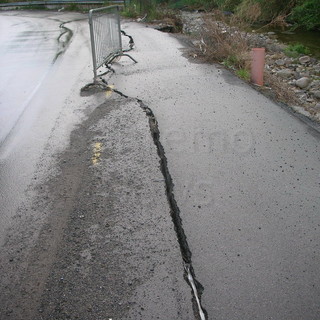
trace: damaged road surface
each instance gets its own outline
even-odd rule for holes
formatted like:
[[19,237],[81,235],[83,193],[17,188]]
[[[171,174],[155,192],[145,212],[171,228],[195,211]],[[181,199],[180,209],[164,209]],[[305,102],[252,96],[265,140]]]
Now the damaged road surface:
[[[28,258],[28,267],[21,276],[18,285],[24,294],[21,298],[23,311],[20,317],[15,313],[17,306],[8,300],[6,305],[13,310],[14,319],[23,319],[23,315],[27,313],[30,319],[115,319],[165,319],[169,314],[172,319],[192,319],[192,308],[189,289],[183,278],[182,266],[179,249],[170,217],[170,212],[165,195],[163,176],[156,165],[158,158],[149,130],[148,119],[133,101],[120,99],[111,99],[97,107],[79,127],[72,132],[69,147],[59,156],[58,175],[37,186],[38,194],[32,202],[38,213],[48,217]],[[10,292],[12,284],[5,287],[17,300],[15,288]],[[14,243],[19,239],[19,243],[26,241],[17,234]],[[49,269],[43,267],[46,263]]]
[[135,48],[131,53],[138,63],[124,57],[112,65],[115,73],[105,79],[110,86],[108,90],[80,96],[80,89],[86,86],[92,77],[88,25],[83,15],[56,13],[14,13],[28,20],[28,16],[60,21],[73,35],[62,53],[57,42],[57,56],[50,68],[49,76],[43,81],[0,148],[1,209],[0,294],[0,319],[10,320],[75,319],[87,320],[124,319],[190,319],[245,320],[249,319],[318,320],[320,295],[319,285],[320,167],[319,132],[258,93],[228,72],[213,65],[196,64],[186,58],[186,45],[171,36],[135,23],[123,23],[124,32],[134,38]]
[[194,63],[194,59],[188,60],[185,42],[140,24],[128,23],[122,28],[134,38],[136,46],[132,56],[140,62],[136,66],[125,61],[113,66],[117,73],[108,81],[126,96],[139,98],[152,110],[158,121],[160,140],[165,151],[169,170],[174,184],[174,194],[191,254],[191,259],[196,279],[203,287],[201,301],[209,319],[227,320],[252,319],[273,319],[290,320],[307,319],[318,320],[320,312],[319,232],[320,228],[320,134],[314,127],[300,120],[286,108],[274,103],[219,66]]
[[110,97],[104,91],[88,97],[80,97],[80,88],[84,87],[92,77],[88,24],[83,15],[76,14],[17,12],[16,16],[22,15],[24,23],[29,19],[57,19],[60,23],[69,21],[68,26],[73,35],[65,52],[58,57],[51,66],[48,74],[26,106],[18,121],[1,147],[1,189],[0,316],[0,320],[71,319],[195,319],[197,304],[192,295],[192,289],[184,278],[184,265],[171,216],[171,210],[166,197],[166,183],[159,166],[159,155],[150,130],[149,118],[136,99],[128,99],[115,94]]

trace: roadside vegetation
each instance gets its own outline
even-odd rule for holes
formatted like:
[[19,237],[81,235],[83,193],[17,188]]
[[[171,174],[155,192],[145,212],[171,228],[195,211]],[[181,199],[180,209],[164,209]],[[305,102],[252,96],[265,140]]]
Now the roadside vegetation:
[[[277,25],[285,25],[290,24],[295,28],[304,28],[308,30],[320,30],[320,9],[319,0],[228,0],[126,0],[125,16],[136,17],[147,14],[149,20],[163,18],[167,13],[162,11],[164,8],[179,9],[203,10],[208,11],[218,9],[228,14],[234,14],[241,19],[250,23],[267,23]],[[17,0],[0,0],[0,3],[17,2]],[[71,5],[69,10],[75,10],[76,5]],[[21,2],[25,2],[29,0],[18,0]],[[106,0],[105,4],[109,3]]]
[[296,28],[304,28],[308,30],[313,30],[320,29],[320,9],[319,0],[285,0],[281,1],[277,0],[169,0],[165,1],[161,0],[134,0],[129,3],[128,10],[133,14],[149,13],[154,16],[158,5],[166,4],[173,9],[185,9],[209,11],[214,9],[218,9],[228,14],[234,14],[241,19],[250,23],[267,23],[275,25],[285,25],[290,24]]
[[[313,91],[301,93],[302,89],[295,87],[294,71],[289,71],[289,64],[299,65],[299,57],[310,54],[310,50],[300,43],[291,44],[287,46],[278,44],[267,36],[263,38],[256,34],[252,34],[249,30],[255,29],[259,32],[266,29],[277,28],[291,30],[299,29],[320,31],[320,9],[319,0],[286,0],[282,1],[276,0],[171,0],[167,2],[152,0],[132,0],[125,10],[125,15],[145,21],[164,20],[172,24],[181,19],[178,12],[174,13],[168,9],[179,9],[202,12],[202,25],[199,31],[189,34],[197,43],[195,52],[191,55],[207,62],[218,62],[234,72],[238,77],[250,82],[250,76],[251,48],[256,47],[265,47],[267,54],[267,65],[265,71],[265,86],[261,89],[272,98],[290,105],[301,105],[312,114],[314,114],[314,107],[319,108],[317,84]],[[311,65],[300,65],[300,77],[309,77]],[[317,71],[309,80],[317,82],[320,76]],[[278,66],[275,62],[276,60],[279,64],[285,61],[285,65]],[[170,20],[165,20],[166,15],[170,15]],[[302,96],[297,96],[297,90]],[[286,71],[288,75],[284,77]]]

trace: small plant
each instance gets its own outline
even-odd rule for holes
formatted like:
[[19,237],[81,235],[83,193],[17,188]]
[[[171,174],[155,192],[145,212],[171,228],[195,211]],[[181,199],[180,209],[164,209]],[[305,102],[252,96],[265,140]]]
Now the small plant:
[[292,44],[287,46],[284,51],[285,54],[290,57],[296,58],[301,54],[310,54],[310,50],[303,45],[298,43],[299,44]]
[[228,56],[227,57],[227,58],[223,60],[222,64],[227,67],[233,69],[239,64],[239,62],[238,58],[234,55],[230,55]]
[[163,10],[153,2],[148,6],[146,8],[145,6],[144,13],[147,14],[146,19],[148,21],[161,20],[165,18],[165,14]]
[[246,69],[240,69],[235,72],[237,76],[246,81],[249,81],[250,79],[250,72]]
[[234,12],[236,8],[241,2],[243,0],[215,0],[219,8],[220,9],[225,11]]

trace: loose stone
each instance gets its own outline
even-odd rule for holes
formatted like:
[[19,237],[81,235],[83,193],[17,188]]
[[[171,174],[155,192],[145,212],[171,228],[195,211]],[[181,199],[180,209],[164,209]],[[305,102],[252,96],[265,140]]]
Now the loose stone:
[[280,76],[282,78],[290,78],[293,74],[293,72],[289,69],[285,69],[281,70],[277,72],[278,76]]
[[302,64],[306,64],[306,63],[310,62],[311,58],[308,56],[303,56],[299,58],[299,62]]
[[311,92],[313,95],[315,97],[319,99],[320,99],[320,90],[315,90],[317,91],[311,91]]
[[310,79],[307,77],[303,77],[299,79],[298,79],[295,84],[297,86],[302,89],[306,88],[309,84],[310,83]]
[[283,59],[279,59],[275,61],[275,64],[279,65],[277,66],[281,66],[285,65],[285,61]]

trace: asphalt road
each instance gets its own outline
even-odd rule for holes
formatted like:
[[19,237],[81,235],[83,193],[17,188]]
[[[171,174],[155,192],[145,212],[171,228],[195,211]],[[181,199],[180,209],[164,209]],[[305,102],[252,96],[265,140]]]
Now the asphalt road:
[[[14,11],[2,13],[1,18],[7,29],[17,33],[3,43],[4,55],[8,59],[13,55],[23,65],[18,71],[21,79],[30,79],[30,91],[20,98],[20,91],[23,86],[19,79],[4,75],[1,116],[2,123],[10,123],[0,149],[0,193],[1,197],[0,216],[0,320],[70,319],[194,319],[192,290],[184,279],[184,267],[165,192],[165,183],[159,167],[159,159],[149,126],[149,119],[136,99],[130,100],[115,94],[108,96],[105,91],[92,95],[90,91],[81,97],[80,89],[93,80],[87,15],[72,13]],[[22,30],[26,24],[31,35],[25,40],[34,52],[35,61],[30,58],[28,50],[22,45],[15,47],[26,34]],[[73,33],[71,39],[61,37],[61,22]],[[48,40],[51,49],[47,51],[40,46]],[[39,79],[31,74],[34,68],[39,71]],[[23,109],[20,104],[22,98],[26,100]],[[53,38],[46,39],[51,29]],[[6,90],[6,84],[14,91]],[[9,116],[7,109],[13,111]]]
[[[64,36],[59,43],[58,38],[62,32],[60,27],[61,23],[75,19],[84,19],[84,15],[74,14],[70,15],[55,13],[9,11],[1,14],[1,68],[7,72],[1,72],[1,100],[0,105],[1,121],[1,150],[0,154],[1,164],[1,208],[0,243],[3,243],[6,228],[11,224],[11,220],[24,196],[24,192],[32,179],[50,137],[55,136],[56,142],[52,148],[56,150],[65,147],[68,141],[64,135],[63,127],[59,132],[54,130],[55,123],[62,117],[61,111],[71,114],[65,118],[65,128],[71,125],[76,119],[66,107],[71,104],[69,100],[78,98],[78,102],[84,103],[75,94],[81,73],[87,72],[89,61],[85,65],[81,65],[81,59],[87,59],[87,51],[90,47],[87,34],[82,40],[82,46],[76,51],[69,50],[67,58],[55,61],[56,56],[61,50],[61,44],[64,40]],[[50,157],[41,161],[41,166],[45,167],[50,162]],[[74,25],[74,33],[80,32],[78,25]],[[78,56],[78,61],[74,60],[74,56]]]
[[[62,22],[73,21],[66,25],[74,33],[63,54],[54,59],[61,46],[48,39],[49,55],[39,62],[39,72],[29,90],[21,99],[28,102],[24,107],[19,102],[6,130],[0,150],[1,170],[1,225],[0,282],[2,288],[0,298],[0,319],[198,319],[195,300],[185,279],[184,267],[177,238],[184,230],[195,276],[203,288],[201,299],[208,319],[282,319],[318,319],[320,312],[319,266],[320,190],[320,133],[219,66],[198,63],[187,58],[187,49],[183,41],[140,24],[123,22],[123,29],[134,38],[136,46],[131,53],[138,64],[125,57],[113,65],[116,73],[106,80],[127,97],[103,92],[81,97],[79,91],[92,77],[87,23],[81,14],[9,12],[0,15],[4,22],[15,19],[17,36],[21,31],[18,22],[43,30],[40,40],[29,40],[42,44],[49,30],[57,37]],[[159,130],[161,147],[167,160],[166,166],[173,183],[170,206],[165,196],[169,186],[160,171],[159,153],[150,134],[155,124]],[[170,214],[175,200],[182,224],[174,229]],[[150,123],[150,114],[140,106],[150,107],[157,121]],[[6,48],[12,48],[7,36],[2,36]],[[7,91],[5,101],[15,101]],[[11,78],[4,82],[15,88]],[[29,76],[26,66],[23,77]],[[43,55],[40,48],[35,54]]]
[[197,279],[204,287],[202,302],[209,319],[318,319],[320,312],[319,234],[320,222],[320,136],[318,132],[278,105],[263,96],[227,71],[217,66],[193,63],[184,57],[185,45],[171,36],[137,24],[126,24],[124,29],[133,36],[136,43],[134,57],[140,62],[136,65],[119,66],[113,81],[117,89],[129,96],[139,98],[153,110],[158,120],[162,141],[175,187],[174,194],[181,212],[182,222],[192,254],[192,260]]
[[60,25],[59,21],[51,19],[41,19],[40,16],[31,16],[24,17],[19,14],[17,16],[12,14],[8,15],[2,15],[0,25],[1,60],[0,65],[2,72],[0,82],[1,94],[0,111],[1,109],[0,137],[0,141],[3,142],[8,134],[16,124],[30,102],[41,86],[46,77],[50,71],[52,63],[57,53],[57,40],[61,33]]

